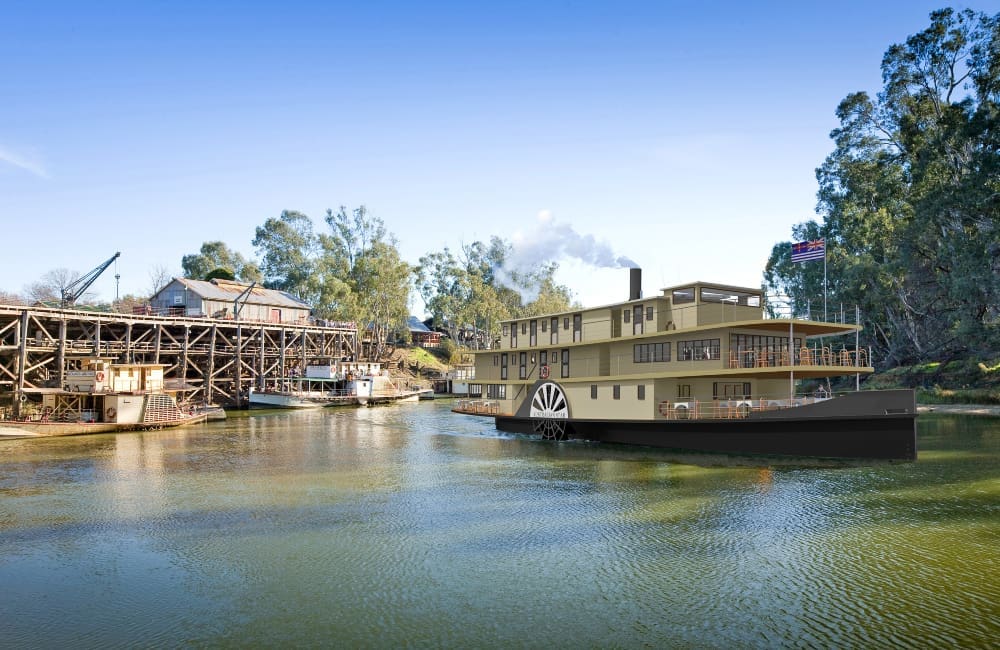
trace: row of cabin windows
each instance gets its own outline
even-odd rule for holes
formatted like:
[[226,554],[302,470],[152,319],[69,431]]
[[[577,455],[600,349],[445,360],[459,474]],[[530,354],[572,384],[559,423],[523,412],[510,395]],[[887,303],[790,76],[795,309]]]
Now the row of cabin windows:
[[[713,400],[749,399],[752,395],[750,382],[733,383],[713,382]],[[691,398],[691,385],[683,384],[678,386],[677,397],[682,398]],[[646,386],[641,384],[637,386],[637,400],[645,401]],[[621,399],[621,385],[612,385],[612,397],[616,400]],[[598,385],[592,383],[590,392],[591,399],[598,399]]]
[[644,334],[643,314],[645,310],[645,321],[653,321],[654,315],[654,310],[652,306],[646,306],[645,308],[641,305],[636,305],[630,310],[626,308],[623,312],[623,320],[625,324],[629,323],[631,318],[633,326],[633,335]]
[[[645,400],[646,386],[641,384],[637,386],[637,400],[641,401]],[[621,386],[616,384],[612,386],[612,398],[616,400],[621,400]],[[598,386],[595,384],[591,384],[591,399],[598,399]]]
[[[502,334],[505,338],[509,333],[510,347],[515,348],[518,344],[518,329],[520,333],[529,337],[529,347],[534,347],[538,345],[538,339],[539,319],[525,322],[521,322],[519,327],[517,323],[507,324],[502,325]],[[562,327],[563,331],[569,331],[572,321],[572,342],[582,342],[582,314],[576,314],[571,317],[562,317]],[[549,331],[549,345],[559,345],[559,317],[554,318],[540,320],[542,333]]]
[[[502,325],[502,334],[505,338],[509,334],[511,347],[518,347],[518,328],[521,334],[529,336],[529,347],[535,347],[538,343],[538,336],[539,324],[542,333],[549,332],[550,336],[549,345],[558,345],[559,337],[559,317],[553,317],[549,319],[533,320],[520,323],[506,324]],[[654,321],[654,310],[653,306],[636,305],[630,310],[625,310],[623,316],[625,323],[633,322],[633,334],[644,334],[643,318],[647,321]],[[569,332],[572,319],[573,342],[582,342],[582,314],[576,314],[571,317],[567,316],[562,317],[562,329]]]
[[[677,360],[708,360],[719,359],[721,354],[721,339],[716,339],[681,341],[677,342]],[[635,344],[633,348],[633,363],[667,362],[671,360],[671,343],[667,342],[657,343]]]
[[[642,320],[644,307],[640,305],[636,305],[632,310],[625,310],[623,314],[623,319],[625,323],[630,322],[630,315],[635,314],[635,320]],[[654,317],[654,308],[648,305],[645,309],[645,320],[652,321]]]
[[508,380],[508,369],[510,361],[516,361],[518,366],[519,379],[527,379],[529,372],[529,362],[532,367],[537,363],[539,367],[548,366],[550,361],[552,365],[560,364],[560,377],[569,378],[569,349],[564,349],[560,351],[553,350],[551,354],[546,350],[539,351],[536,358],[536,352],[529,352],[495,354],[493,359],[494,365],[500,367],[500,380]]

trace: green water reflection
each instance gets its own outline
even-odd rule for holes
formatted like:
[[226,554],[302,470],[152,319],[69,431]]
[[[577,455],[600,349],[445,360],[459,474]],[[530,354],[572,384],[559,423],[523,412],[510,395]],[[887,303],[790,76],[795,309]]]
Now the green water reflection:
[[650,451],[575,443],[556,444],[499,435],[487,420],[450,414],[446,401],[366,409],[242,417],[190,429],[68,439],[0,441],[0,646],[226,645],[629,647],[919,646],[988,647],[1000,637],[1000,420],[929,415],[920,419],[917,463],[840,467],[725,465],[729,458],[679,459]]

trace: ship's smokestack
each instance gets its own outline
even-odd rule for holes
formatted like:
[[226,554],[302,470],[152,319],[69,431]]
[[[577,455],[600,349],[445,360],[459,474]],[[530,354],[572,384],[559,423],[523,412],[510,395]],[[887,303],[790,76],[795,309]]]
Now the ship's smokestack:
[[641,268],[630,268],[630,283],[629,300],[637,300],[642,298],[641,283],[641,275],[642,273]]

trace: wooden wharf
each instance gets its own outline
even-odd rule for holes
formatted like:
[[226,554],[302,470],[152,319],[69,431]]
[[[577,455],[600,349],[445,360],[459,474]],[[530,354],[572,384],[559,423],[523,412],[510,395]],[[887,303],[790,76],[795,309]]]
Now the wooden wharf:
[[305,367],[313,363],[328,363],[332,360],[358,360],[359,340],[355,325],[348,323],[327,324],[253,321],[203,317],[140,315],[55,308],[0,305],[0,402],[10,401],[15,414],[27,396],[66,386],[67,360],[90,355],[116,359],[123,363],[163,364],[166,385],[183,390],[186,403],[243,405],[249,389],[264,390],[268,384],[286,377],[304,374]]

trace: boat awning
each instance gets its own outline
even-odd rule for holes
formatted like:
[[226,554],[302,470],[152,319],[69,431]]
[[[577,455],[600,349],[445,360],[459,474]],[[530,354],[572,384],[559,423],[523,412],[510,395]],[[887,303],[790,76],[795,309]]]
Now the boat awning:
[[765,330],[771,332],[782,330],[787,333],[790,325],[796,335],[802,335],[808,338],[823,336],[836,336],[846,334],[851,334],[862,329],[859,325],[843,323],[832,323],[815,321],[799,320],[790,321],[781,319],[766,319],[764,320],[740,321],[726,323],[730,327],[754,330]]

